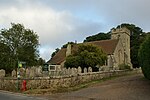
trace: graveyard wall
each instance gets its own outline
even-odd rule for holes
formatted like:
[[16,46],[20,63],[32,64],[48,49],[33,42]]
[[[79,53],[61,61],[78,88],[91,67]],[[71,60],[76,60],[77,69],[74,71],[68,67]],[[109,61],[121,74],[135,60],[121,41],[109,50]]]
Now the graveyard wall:
[[80,73],[76,75],[63,76],[51,77],[42,77],[26,78],[22,78],[18,80],[16,79],[18,78],[10,78],[6,77],[0,78],[0,90],[17,91],[17,85],[18,87],[18,84],[21,89],[21,84],[23,80],[26,80],[27,82],[27,89],[47,89],[47,88],[51,89],[55,89],[59,87],[68,87],[77,85],[83,83],[88,82],[94,80],[102,79],[104,78],[108,78],[112,76],[118,76],[127,74],[132,73],[138,73],[139,71],[140,70],[124,71],[118,71],[120,70],[116,71],[102,72],[92,72],[84,73]]

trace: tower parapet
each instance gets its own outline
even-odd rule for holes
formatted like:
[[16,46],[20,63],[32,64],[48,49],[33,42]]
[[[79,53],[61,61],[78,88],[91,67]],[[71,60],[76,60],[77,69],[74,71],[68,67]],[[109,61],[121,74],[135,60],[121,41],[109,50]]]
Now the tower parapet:
[[129,37],[130,35],[130,30],[129,30],[125,27],[120,28],[114,29],[114,27],[111,31],[111,39],[119,39],[120,38],[120,34],[121,36],[123,32],[124,33],[128,35]]

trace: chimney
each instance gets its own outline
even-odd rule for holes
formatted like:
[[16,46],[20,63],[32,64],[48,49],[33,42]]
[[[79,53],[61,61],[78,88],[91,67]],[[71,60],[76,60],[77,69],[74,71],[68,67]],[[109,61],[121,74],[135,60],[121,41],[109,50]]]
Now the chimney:
[[68,44],[67,46],[66,57],[70,55],[71,55],[71,44]]

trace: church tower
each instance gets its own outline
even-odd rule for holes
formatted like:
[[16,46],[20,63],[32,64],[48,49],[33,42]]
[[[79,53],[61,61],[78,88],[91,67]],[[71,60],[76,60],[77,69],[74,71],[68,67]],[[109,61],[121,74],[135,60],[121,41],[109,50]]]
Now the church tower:
[[132,66],[131,62],[130,53],[130,30],[129,30],[125,27],[121,27],[123,28],[113,29],[111,31],[111,39],[119,39],[119,41],[122,45],[124,50],[124,64],[126,64],[130,66]]

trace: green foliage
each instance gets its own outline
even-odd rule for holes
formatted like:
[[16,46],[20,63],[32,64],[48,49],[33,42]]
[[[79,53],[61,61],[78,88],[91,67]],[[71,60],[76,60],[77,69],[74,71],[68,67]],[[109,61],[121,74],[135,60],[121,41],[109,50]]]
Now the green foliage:
[[109,33],[98,33],[98,34],[87,37],[86,38],[84,41],[85,42],[95,41],[102,40],[106,40],[111,38],[111,34]]
[[46,62],[44,59],[40,58],[37,60],[37,64],[43,66]]
[[67,45],[70,44],[72,45],[77,43],[72,42],[67,42],[69,43],[65,44],[60,48],[67,48]]
[[6,69],[4,70],[9,71],[13,68],[16,68],[17,66],[17,62],[19,61],[23,61],[27,63],[27,65],[35,65],[37,62],[38,56],[39,56],[37,48],[38,48],[39,44],[38,40],[38,36],[33,31],[29,29],[25,29],[23,25],[19,24],[17,24],[11,23],[11,28],[7,29],[2,29],[0,33],[0,48],[1,46],[0,54],[1,68]]
[[86,44],[80,44],[78,47],[78,51],[73,55],[68,56],[66,59],[65,66],[68,67],[76,67],[81,66],[82,70],[84,67],[90,67],[95,68],[97,64],[98,65],[102,65],[106,62],[105,61],[107,58],[106,54],[98,47],[93,45],[88,44],[84,45]]
[[[60,49],[58,48],[57,47],[53,53],[52,52],[51,58],[55,56]],[[73,42],[69,42],[65,44],[60,48],[67,48],[67,45],[70,44],[77,44]]]
[[119,66],[119,70],[123,70],[130,69],[132,68],[128,65],[124,64],[120,64]]
[[52,52],[51,58],[55,56],[56,54],[60,49],[58,48],[57,47],[53,53]]
[[139,51],[139,55],[138,56],[140,60],[139,59],[140,63],[144,76],[149,79],[150,79],[150,35],[148,35],[146,39],[142,44],[140,47]]

